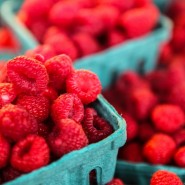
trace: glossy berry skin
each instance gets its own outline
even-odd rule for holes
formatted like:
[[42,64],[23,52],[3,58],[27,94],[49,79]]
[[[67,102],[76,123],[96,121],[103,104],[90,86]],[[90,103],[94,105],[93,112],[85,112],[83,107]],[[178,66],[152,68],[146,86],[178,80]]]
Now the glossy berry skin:
[[185,167],[185,146],[181,146],[183,147],[178,148],[174,156],[175,163],[180,167],[183,167],[181,168]]
[[16,89],[18,91],[21,93],[35,94],[40,93],[46,89],[47,88],[48,80],[48,75],[45,66],[43,65],[38,61],[32,58],[28,58],[24,56],[19,56],[9,61],[7,65],[7,74],[9,79]]
[[49,111],[50,107],[49,100],[45,97],[40,95],[34,96],[24,95],[20,95],[17,101],[17,105],[19,105],[26,109],[38,122],[41,122],[47,119],[49,115]]
[[55,126],[53,130],[50,134],[48,138],[49,145],[51,150],[55,156],[59,157],[63,156],[63,155],[75,150],[78,150],[84,147],[88,144],[88,140],[87,137],[84,132],[81,125],[70,119],[61,119],[59,123]]
[[115,178],[113,179],[108,183],[105,185],[124,185],[124,184],[121,179]]
[[80,123],[82,120],[84,116],[84,109],[83,105],[81,101],[77,96],[77,95],[69,93],[67,93],[60,95],[53,103],[51,109],[51,115],[55,123],[56,124],[60,123],[60,120],[63,119],[69,118],[72,119],[78,123]]
[[0,83],[0,107],[4,106],[5,104],[12,103],[16,97],[17,94],[15,88],[14,89],[13,84],[9,83]]
[[175,151],[176,147],[175,141],[169,136],[165,134],[156,134],[144,145],[143,152],[144,156],[147,160],[149,162],[152,164],[165,164],[169,163],[172,158],[173,155]]
[[150,185],[183,185],[183,182],[181,180],[175,173],[163,170],[159,170],[155,172],[152,176],[152,177],[150,181]]
[[162,104],[164,105],[160,105],[156,106],[152,112],[152,118],[154,126],[160,131],[167,133],[173,133],[179,129],[183,126],[185,121],[185,117],[183,112],[179,106],[167,104]]
[[48,164],[50,159],[50,151],[48,146],[44,138],[41,137],[36,135],[30,135],[16,143],[12,150],[11,159],[11,165],[16,169],[23,172],[30,172]]
[[38,124],[34,117],[28,113],[25,109],[17,105],[8,104],[1,108],[0,111],[0,129],[5,138],[9,139],[12,141],[18,141],[23,138],[30,134],[32,134],[37,133],[38,125]]
[[83,121],[82,120],[82,125],[85,132],[89,140],[89,143],[94,143],[99,141],[107,137],[111,134],[113,133],[113,129],[111,125],[105,120],[97,115],[97,112],[92,108],[86,108]]
[[90,71],[86,70],[77,70],[75,71],[69,75],[66,81],[66,86],[68,94],[69,93],[73,93],[77,95],[81,100],[83,104],[87,104],[91,103],[96,100],[98,95],[101,93],[101,89],[102,89],[101,83],[97,75]]
[[64,54],[62,54],[51,58],[45,62],[45,66],[47,70],[49,77],[49,85],[55,89],[58,90],[62,90],[60,89],[64,88],[64,84],[66,80],[67,77],[71,74],[73,70],[71,58]]
[[1,135],[0,136],[0,169],[1,169],[7,165],[8,163],[9,158],[10,154],[11,147],[8,141]]

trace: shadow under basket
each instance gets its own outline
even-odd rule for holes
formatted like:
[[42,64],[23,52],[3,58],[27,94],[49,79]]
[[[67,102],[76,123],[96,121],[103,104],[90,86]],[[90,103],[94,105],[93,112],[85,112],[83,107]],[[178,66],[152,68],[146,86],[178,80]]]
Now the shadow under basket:
[[98,99],[93,103],[93,107],[96,109],[100,116],[109,121],[109,123],[114,127],[114,132],[109,136],[101,141],[87,146],[81,149],[82,150],[77,150],[65,155],[58,160],[46,166],[27,174],[23,175],[12,181],[5,183],[7,185],[24,185],[22,184],[31,185],[89,185],[89,174],[92,170],[96,170],[97,184],[100,185],[104,185],[112,179],[114,175],[116,164],[117,155],[119,147],[125,144],[126,140],[126,124],[123,118],[119,116],[113,107],[100,95],[99,95]]

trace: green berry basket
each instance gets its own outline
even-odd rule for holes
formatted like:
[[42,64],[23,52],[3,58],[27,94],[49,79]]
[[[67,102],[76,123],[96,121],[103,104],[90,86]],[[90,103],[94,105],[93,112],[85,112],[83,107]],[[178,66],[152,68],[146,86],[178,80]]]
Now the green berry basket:
[[[171,34],[172,25],[171,21],[167,18],[162,15],[158,24],[154,30],[150,33],[142,37],[135,39],[129,40],[119,45],[110,48],[106,50],[93,55],[89,56],[79,59],[75,62],[75,67],[79,69],[80,68],[88,69],[96,73],[99,77],[101,81],[104,88],[110,84],[111,80],[111,74],[118,70],[121,72],[124,70],[135,70],[139,65],[143,65],[145,71],[152,70],[155,66],[160,44],[168,40]],[[19,8],[21,4],[21,0],[16,1],[12,0],[8,0],[1,5],[0,11],[0,15],[5,25],[9,27],[16,36],[20,42],[23,47],[22,48],[21,53],[23,54],[26,50],[35,48],[38,44],[38,41],[34,37],[30,31],[16,18],[15,13]]]
[[124,161],[118,160],[117,163],[115,176],[120,178],[128,185],[148,185],[150,184],[150,180],[152,176],[152,174],[158,170],[165,170],[173,172],[177,174],[185,184],[185,169],[171,166],[157,165],[152,165],[145,163],[132,163]]
[[161,11],[165,11],[170,5],[173,0],[154,0],[155,4],[159,7]]
[[16,179],[4,184],[9,185],[89,185],[89,174],[92,170],[96,170],[97,184],[100,185],[104,185],[112,179],[114,175],[116,165],[116,161],[118,150],[126,141],[126,124],[124,120],[120,117],[112,106],[111,106],[100,94],[98,98],[93,104],[93,106],[104,119],[108,120],[111,125],[113,126],[114,130],[113,134],[112,134],[98,143],[91,144],[81,150],[77,150],[67,154],[58,160],[46,166],[27,174],[21,176]]

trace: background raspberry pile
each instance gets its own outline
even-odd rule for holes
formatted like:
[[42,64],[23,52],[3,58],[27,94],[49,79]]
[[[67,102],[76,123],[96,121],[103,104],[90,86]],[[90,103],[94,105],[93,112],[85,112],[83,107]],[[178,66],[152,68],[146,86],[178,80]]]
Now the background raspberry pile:
[[30,56],[34,53],[39,53],[44,55],[46,59],[57,54],[68,54],[73,60],[94,53],[101,51],[111,46],[124,42],[128,39],[139,37],[148,33],[156,26],[159,18],[159,12],[152,0],[126,0],[122,1],[118,0],[55,0],[47,0],[44,2],[36,0],[25,0],[18,14],[19,19],[30,29],[37,39],[42,45],[26,54]]
[[72,151],[81,149],[89,144],[97,142],[107,137],[113,132],[113,128],[107,121],[100,117],[94,108],[90,104],[95,101],[101,92],[101,84],[97,76],[92,72],[85,70],[75,70],[72,65],[72,61],[68,56],[63,54],[54,57],[47,60],[41,55],[37,55],[33,58],[29,58],[25,56],[19,56],[2,65],[2,73],[0,76],[0,170],[0,182],[5,182],[13,179],[25,173],[30,172],[48,164],[53,161]]

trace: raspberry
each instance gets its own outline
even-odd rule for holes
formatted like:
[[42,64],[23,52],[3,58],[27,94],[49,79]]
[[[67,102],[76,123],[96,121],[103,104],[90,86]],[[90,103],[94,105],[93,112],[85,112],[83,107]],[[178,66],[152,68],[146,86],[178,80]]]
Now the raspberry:
[[30,172],[48,164],[50,159],[50,151],[48,146],[44,138],[41,137],[36,135],[30,135],[28,136],[22,140],[21,140],[16,144],[15,145],[12,150],[11,161],[11,163],[12,167],[22,172]]
[[103,32],[104,28],[104,24],[102,22],[99,18],[99,16],[95,14],[93,9],[82,9],[77,13],[75,21],[76,23],[76,31],[83,32],[87,33],[93,36],[98,36]]
[[178,166],[183,168],[184,166],[185,168],[185,146],[179,148],[177,148],[179,149],[175,152],[174,157],[175,162]]
[[105,138],[111,134],[113,133],[113,129],[111,125],[105,120],[97,115],[95,110],[91,108],[86,108],[83,121],[82,123],[83,129],[84,129],[87,136],[89,140],[89,143],[94,143],[99,141]]
[[139,129],[138,136],[141,141],[145,142],[149,140],[155,133],[156,131],[154,127],[153,129],[153,126],[149,123],[143,122],[145,123],[140,123],[139,125]]
[[54,102],[51,109],[51,113],[52,117],[56,124],[60,123],[60,120],[63,119],[69,118],[72,119],[78,123],[80,123],[82,120],[84,116],[84,108],[82,103],[80,99],[74,94],[71,94],[67,93],[59,96]]
[[102,22],[104,25],[105,32],[106,31],[108,31],[113,29],[116,25],[118,20],[119,14],[119,12],[117,8],[111,6],[101,5],[102,6],[97,6],[95,9],[94,14],[96,14]]
[[168,43],[163,44],[160,48],[160,61],[159,59],[160,63],[160,64],[164,64],[164,65],[169,63],[169,60],[173,57],[172,48],[170,44]]
[[129,10],[125,13],[122,14],[120,18],[120,26],[125,30],[127,35],[131,38],[139,37],[150,32],[155,26],[158,20],[159,16],[159,11],[154,5],[150,5],[142,8],[136,8]]
[[127,141],[129,141],[133,139],[137,136],[138,132],[138,125],[136,121],[127,113],[123,113],[122,117],[125,119],[127,126]]
[[37,46],[35,49],[29,50],[27,51],[25,55],[29,57],[35,57],[35,55],[40,54],[44,57],[44,59],[43,63],[47,60],[55,56],[55,52],[53,48],[49,45],[41,45]]
[[6,139],[1,135],[0,136],[0,169],[6,166],[8,162],[10,153],[10,145]]
[[29,15],[30,19],[35,19],[36,17],[36,19],[43,16],[47,15],[48,12],[53,3],[53,0],[48,0],[43,3],[43,2],[35,0],[26,0],[22,5],[21,10],[24,10]]
[[0,83],[0,107],[4,106],[6,104],[12,103],[16,97],[16,92],[12,84],[10,83]]
[[156,106],[152,112],[152,119],[153,123],[158,130],[167,133],[173,133],[179,129],[183,126],[185,121],[185,117],[183,112],[179,106],[168,104],[162,104],[164,105],[160,105]]
[[88,140],[83,130],[81,125],[70,119],[61,119],[59,123],[55,126],[48,139],[51,150],[57,157],[59,157],[63,156],[63,155],[75,150],[78,150],[84,147],[88,144]]
[[5,167],[7,168],[3,169],[2,174],[3,181],[5,182],[13,180],[23,174],[22,173],[22,172],[19,171],[11,167]]
[[126,39],[126,38],[124,34],[125,33],[119,32],[121,31],[114,29],[116,30],[113,30],[108,33],[107,44],[108,47],[111,47],[115,45],[123,43]]
[[49,134],[49,126],[43,123],[38,123],[38,135],[41,136],[46,139]]
[[157,101],[157,97],[155,95],[150,89],[146,88],[136,89],[131,92],[130,93],[127,103],[127,108],[128,112],[130,112],[135,118],[139,120],[143,120],[146,119],[149,115],[154,106],[156,105]]
[[47,70],[49,77],[49,83],[51,87],[53,87],[58,90],[61,90],[63,87],[67,77],[69,76],[73,69],[72,65],[72,61],[71,60],[67,55],[63,54],[56,56],[52,58],[51,58],[45,62],[45,66]]
[[49,19],[52,24],[65,28],[67,28],[73,25],[74,23],[75,17],[79,9],[79,6],[78,8],[77,3],[60,1],[54,5],[51,9],[49,13]]
[[106,184],[109,185],[124,185],[124,184],[121,179],[115,178],[113,179],[108,183]]
[[42,93],[42,96],[46,97],[50,102],[50,103],[54,103],[53,102],[56,98],[57,100],[58,94],[52,87],[48,86],[46,90]]
[[[45,40],[45,44],[47,44],[51,46],[51,48],[52,46],[57,55],[64,54],[68,55],[73,60],[74,60],[78,58],[78,52],[74,44],[70,38],[66,35],[63,33],[60,33],[56,34],[50,37]],[[61,45],[62,42],[62,47]]]
[[185,83],[180,83],[182,84],[177,84],[177,85],[173,87],[169,94],[168,99],[168,103],[174,104],[177,105],[185,112],[185,95],[184,97],[185,89]]
[[169,136],[165,134],[156,134],[144,145],[143,152],[143,153],[146,158],[150,163],[155,164],[166,164],[171,160],[173,155],[176,148],[176,145],[173,139]]
[[128,10],[132,8],[134,4],[134,0],[126,0],[122,1],[118,0],[99,0],[97,1],[101,4],[103,4],[115,7],[116,8],[121,12],[127,11]]
[[36,133],[37,133],[38,125],[34,117],[33,117],[24,109],[16,105],[8,104],[6,105],[0,109],[0,129],[3,135],[7,138],[14,141],[17,141],[23,138],[29,134]]
[[1,65],[0,72],[0,83],[5,82],[7,82],[7,62],[1,62],[0,65]]
[[97,52],[100,51],[100,47],[94,37],[90,35],[87,33],[79,33],[81,32],[74,34],[72,37],[73,42],[74,42],[77,47],[79,51],[79,56],[84,56],[92,54]]
[[29,94],[32,93],[36,94],[41,92],[45,90],[47,87],[48,81],[48,77],[47,72],[44,66],[38,61],[34,59],[28,58],[24,56],[19,56],[9,61],[7,65],[7,73],[10,80],[12,82],[16,89],[20,91],[20,92],[29,93]]
[[100,80],[99,80],[97,75],[90,71],[86,70],[77,70],[75,71],[69,75],[66,81],[67,92],[77,94],[77,95],[81,100],[84,104],[88,104],[96,100],[97,96],[101,93],[101,89],[102,89]]
[[21,95],[18,97],[17,104],[18,105],[19,105],[26,109],[38,122],[43,121],[47,119],[49,115],[49,101],[46,97],[39,95],[35,96],[25,95]]
[[118,156],[118,158],[124,160],[132,162],[141,162],[143,161],[142,148],[140,144],[136,142],[133,142],[129,143],[123,147],[121,148],[120,148]]
[[151,0],[134,0],[135,2],[135,7],[141,7],[149,5],[150,5],[154,2]]
[[172,135],[172,136],[175,141],[176,142],[177,146],[181,146],[185,144],[185,129],[181,129],[177,131]]
[[181,180],[175,173],[163,170],[159,170],[155,172],[152,176],[150,183],[150,185],[183,185],[183,182]]

